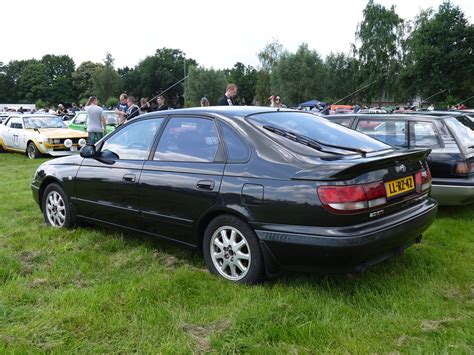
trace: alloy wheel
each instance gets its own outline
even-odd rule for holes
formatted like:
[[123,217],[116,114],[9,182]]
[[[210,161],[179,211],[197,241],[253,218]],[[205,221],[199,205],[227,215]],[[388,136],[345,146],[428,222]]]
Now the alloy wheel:
[[46,199],[46,215],[51,225],[57,227],[63,227],[65,223],[66,219],[66,208],[64,200],[60,194],[56,191],[51,191],[48,195]]
[[236,281],[240,280],[246,276],[251,266],[251,254],[249,245],[247,240],[239,230],[231,226],[222,226],[213,233],[210,243],[210,255],[213,263],[220,275],[229,280]]
[[30,159],[35,159],[36,157],[36,147],[32,144],[30,143],[27,148],[27,154]]

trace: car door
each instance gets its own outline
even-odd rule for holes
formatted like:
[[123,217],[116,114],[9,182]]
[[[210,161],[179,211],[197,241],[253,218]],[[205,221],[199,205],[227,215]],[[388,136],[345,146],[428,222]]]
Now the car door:
[[143,165],[149,154],[159,128],[165,118],[160,117],[134,121],[123,127],[107,138],[99,147],[95,158],[84,158],[76,177],[76,192],[73,200],[80,216],[92,219],[136,229],[140,229],[140,222],[138,202],[138,183]]
[[5,145],[10,149],[19,150],[21,149],[21,140],[23,137],[23,123],[21,117],[12,117],[7,124],[7,128],[4,140]]
[[193,245],[194,241],[192,235],[194,224],[204,212],[215,204],[217,199],[225,166],[222,145],[214,119],[204,117],[179,115],[170,117],[149,160],[145,162],[139,184],[140,203],[144,222],[144,230],[157,235]]

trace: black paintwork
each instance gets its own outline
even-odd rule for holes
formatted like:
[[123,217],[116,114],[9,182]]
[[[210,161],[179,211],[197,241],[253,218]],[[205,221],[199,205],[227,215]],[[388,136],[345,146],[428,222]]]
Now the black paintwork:
[[[345,215],[334,214],[323,208],[317,194],[317,187],[323,185],[348,185],[391,180],[415,174],[424,166],[429,150],[403,152],[390,148],[365,155],[353,153],[342,156],[336,156],[305,147],[304,154],[291,149],[293,142],[286,144],[285,139],[258,128],[247,120],[246,116],[259,112],[276,112],[276,109],[257,107],[210,107],[145,114],[134,122],[165,115],[169,117],[191,115],[195,117],[207,117],[233,128],[249,146],[250,156],[246,162],[227,163],[224,141],[219,142],[221,152],[213,163],[153,161],[151,151],[146,161],[119,160],[110,165],[96,159],[77,156],[55,159],[41,165],[36,172],[32,185],[34,199],[40,204],[44,189],[51,181],[60,183],[70,198],[78,219],[128,228],[175,241],[201,250],[203,231],[211,219],[220,214],[229,213],[241,217],[255,230],[262,246],[268,273],[281,269],[311,268],[317,265],[332,267],[345,265],[352,267],[369,264],[394,254],[410,244],[431,224],[436,214],[437,203],[425,194],[412,193],[392,199],[386,206],[374,209],[380,212],[375,218],[369,214],[375,210]],[[396,173],[395,166],[402,163],[407,167],[406,173]],[[133,121],[115,130],[111,136],[128,127]],[[96,146],[99,155],[102,142]]]

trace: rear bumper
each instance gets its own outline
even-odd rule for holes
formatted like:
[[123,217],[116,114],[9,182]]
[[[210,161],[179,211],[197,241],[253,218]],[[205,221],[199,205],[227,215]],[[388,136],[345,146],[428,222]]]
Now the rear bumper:
[[[326,271],[346,271],[350,270],[361,271],[370,266],[392,256],[401,254],[405,249],[416,241],[421,240],[420,236],[434,221],[437,211],[437,202],[429,197],[423,202],[395,214],[356,226],[327,228],[280,225],[263,225],[265,229],[254,229],[261,243],[268,274],[277,273],[279,269],[288,270],[315,270],[322,269]],[[298,233],[291,232],[297,229]]]
[[432,186],[432,197],[438,201],[440,205],[464,205],[474,203],[474,176],[466,179],[457,178],[449,179],[433,179]]

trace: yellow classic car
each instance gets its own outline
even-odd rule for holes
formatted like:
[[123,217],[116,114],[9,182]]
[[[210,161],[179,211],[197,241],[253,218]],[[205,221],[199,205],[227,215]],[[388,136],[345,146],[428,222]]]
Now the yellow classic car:
[[88,138],[87,132],[83,132],[67,128],[63,122],[59,117],[52,115],[33,115],[13,115],[7,118],[0,126],[0,150],[26,153],[31,160],[39,157],[43,154],[47,154],[53,156],[64,156],[78,153],[81,147],[87,144]]

